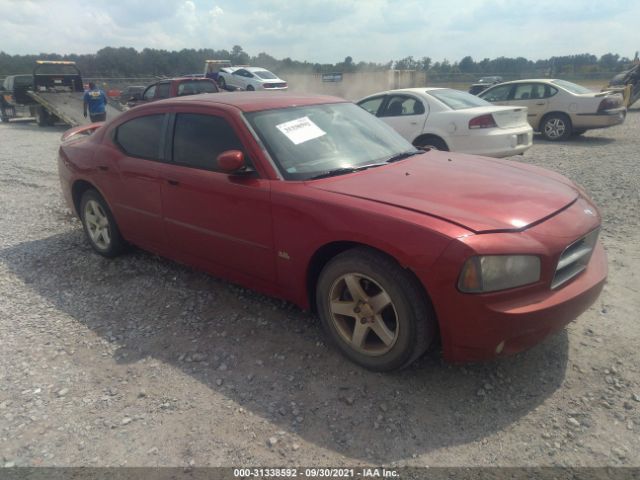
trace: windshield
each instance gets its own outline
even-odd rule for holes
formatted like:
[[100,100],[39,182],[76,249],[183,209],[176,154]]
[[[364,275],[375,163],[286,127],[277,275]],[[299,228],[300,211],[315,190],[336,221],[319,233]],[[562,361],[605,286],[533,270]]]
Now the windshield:
[[257,76],[263,79],[277,79],[278,77],[269,71],[265,70],[255,70],[251,73],[253,73]]
[[386,161],[392,157],[404,152],[417,151],[414,147],[387,125],[356,105],[349,103],[336,103],[289,108],[248,113],[245,116],[264,144],[284,178],[288,180],[306,180],[334,170],[357,168]]
[[453,110],[458,110],[477,107],[490,106],[490,103],[474,95],[454,89],[441,89],[437,90],[432,90],[425,92],[440,101]]
[[31,86],[33,83],[33,77],[30,75],[21,75],[19,76],[15,76],[14,79],[14,85],[17,86]]
[[577,94],[582,94],[593,93],[593,91],[587,88],[577,84],[563,80],[552,80],[551,83],[555,84],[567,90],[572,93]]
[[34,74],[41,75],[78,75],[79,71],[75,65],[65,64],[58,64],[55,63],[51,64],[39,64],[35,66]]

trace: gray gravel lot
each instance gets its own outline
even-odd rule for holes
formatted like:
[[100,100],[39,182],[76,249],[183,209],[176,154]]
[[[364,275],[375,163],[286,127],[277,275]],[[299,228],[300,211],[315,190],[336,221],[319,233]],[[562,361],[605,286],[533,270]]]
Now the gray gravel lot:
[[109,261],[93,253],[84,239],[80,225],[61,201],[55,153],[64,127],[40,128],[29,122],[0,124],[0,466],[104,466],[359,465],[370,464],[432,466],[505,465],[640,466],[640,300],[638,274],[640,263],[640,110],[635,109],[621,126],[592,132],[558,145],[536,138],[533,148],[517,160],[555,169],[586,187],[604,213],[602,237],[609,256],[610,279],[598,302],[566,330],[526,353],[488,363],[462,366],[446,365],[434,351],[404,372],[378,375],[358,368],[324,345],[319,326],[313,317],[284,302],[268,298],[138,250]]

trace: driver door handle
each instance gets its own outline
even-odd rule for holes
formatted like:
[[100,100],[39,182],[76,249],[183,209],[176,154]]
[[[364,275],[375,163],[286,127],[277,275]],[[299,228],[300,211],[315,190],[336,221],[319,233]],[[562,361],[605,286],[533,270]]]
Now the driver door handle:
[[168,184],[174,186],[175,186],[179,185],[179,181],[170,179],[167,179]]

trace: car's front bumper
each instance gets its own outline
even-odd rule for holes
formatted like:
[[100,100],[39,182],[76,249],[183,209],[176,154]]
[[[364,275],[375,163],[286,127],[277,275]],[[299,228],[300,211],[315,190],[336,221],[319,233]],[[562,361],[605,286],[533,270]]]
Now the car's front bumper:
[[[460,362],[485,360],[526,350],[543,340],[546,336],[560,330],[586,310],[597,298],[606,280],[607,272],[606,254],[599,241],[594,249],[586,269],[562,286],[552,290],[551,285],[559,257],[567,246],[599,226],[599,219],[592,204],[580,197],[574,204],[547,220],[522,232],[480,234],[471,236],[449,249],[430,270],[440,272],[439,279],[429,277],[429,271],[417,272],[431,296],[440,327],[444,357],[449,361]],[[472,247],[481,254],[512,254],[531,253],[540,255],[542,266],[541,280],[534,285],[486,294],[468,294],[459,291],[456,286],[461,267],[467,254],[461,243]]]

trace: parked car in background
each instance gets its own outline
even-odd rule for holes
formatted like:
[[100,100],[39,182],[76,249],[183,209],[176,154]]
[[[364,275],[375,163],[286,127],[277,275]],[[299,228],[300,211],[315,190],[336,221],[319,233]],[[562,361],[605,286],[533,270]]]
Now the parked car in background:
[[410,88],[377,93],[358,101],[358,105],[379,118],[392,127],[407,140],[416,146],[496,157],[505,157],[522,153],[532,146],[532,130],[527,121],[527,108],[517,107],[497,107],[469,93],[447,88]]
[[120,93],[118,100],[122,103],[126,103],[137,97],[140,98],[146,87],[141,85],[132,85],[124,88]]
[[225,67],[220,69],[218,73],[218,83],[221,88],[235,87],[240,89],[249,91],[260,90],[286,90],[288,87],[287,83],[271,72],[263,68],[244,66],[237,66],[233,67]]
[[471,85],[468,92],[471,94],[476,95],[485,90],[489,87],[496,84],[500,83],[504,80],[499,76],[488,76],[486,77],[482,77],[475,83]]
[[479,97],[496,105],[528,107],[528,120],[534,130],[540,132],[545,139],[552,141],[564,140],[573,135],[579,135],[590,129],[610,127],[624,122],[626,114],[622,95],[609,92],[594,92],[580,85],[560,79],[531,79],[507,82],[491,87],[478,95]]
[[162,99],[180,96],[184,96],[205,93],[217,93],[219,90],[217,84],[213,80],[206,78],[180,77],[181,78],[165,79],[160,81],[146,87],[142,93],[134,93],[127,103],[128,107],[133,107],[142,104]]
[[[607,270],[605,253],[597,238],[602,217],[582,189],[561,175],[524,163],[416,149],[390,128],[356,105],[336,97],[240,92],[171,99],[132,109],[101,126],[95,124],[66,133],[57,158],[61,184],[67,204],[81,219],[88,242],[97,253],[110,258],[120,253],[128,242],[317,312],[330,340],[351,360],[371,370],[386,371],[410,365],[439,335],[445,358],[452,361],[480,360],[525,350],[573,320],[596,300],[605,282]],[[88,137],[80,132],[95,129]]]

